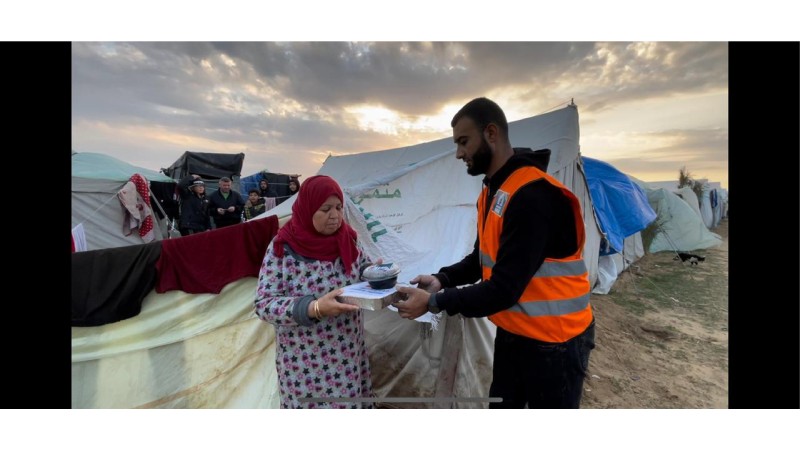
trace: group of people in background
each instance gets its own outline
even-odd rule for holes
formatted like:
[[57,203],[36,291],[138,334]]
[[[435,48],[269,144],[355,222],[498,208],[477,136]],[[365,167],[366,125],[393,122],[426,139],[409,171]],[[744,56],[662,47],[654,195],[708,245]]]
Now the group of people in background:
[[231,189],[232,180],[226,176],[219,179],[219,189],[210,194],[206,194],[205,183],[198,174],[191,174],[180,180],[178,184],[181,194],[181,201],[179,227],[180,235],[185,236],[217,228],[221,228],[237,224],[254,218],[285,200],[299,190],[299,181],[293,177],[289,182],[289,196],[279,197],[270,186],[266,179],[261,179],[259,189],[251,189],[245,201],[240,193]]

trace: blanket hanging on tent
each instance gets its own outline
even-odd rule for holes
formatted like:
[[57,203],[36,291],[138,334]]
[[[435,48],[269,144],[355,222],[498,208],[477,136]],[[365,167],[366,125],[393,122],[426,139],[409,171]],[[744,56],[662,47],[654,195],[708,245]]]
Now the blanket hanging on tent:
[[231,226],[162,241],[162,253],[156,265],[157,277],[156,292],[163,293],[172,290],[181,290],[191,294],[208,293],[218,294],[225,285],[244,277],[257,276],[268,246],[272,239],[277,233],[279,226],[277,216],[273,215]]
[[132,232],[132,230],[138,228],[139,235],[145,243],[152,242],[155,238],[155,234],[153,230],[154,223],[153,214],[150,203],[150,195],[147,180],[139,174],[133,174],[130,179],[117,194],[124,209],[123,228],[123,232],[125,236],[129,236]]
[[161,240],[150,243],[130,246],[72,253],[71,270],[71,305],[72,313],[71,322],[72,326],[97,326],[115,322],[135,316],[140,313],[143,299],[154,287],[156,280],[155,264],[161,253]]

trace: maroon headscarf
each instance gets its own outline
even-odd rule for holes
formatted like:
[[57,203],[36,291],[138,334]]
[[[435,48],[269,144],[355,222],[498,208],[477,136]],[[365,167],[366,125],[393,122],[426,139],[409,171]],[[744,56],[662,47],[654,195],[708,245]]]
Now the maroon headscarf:
[[283,257],[284,253],[283,243],[288,243],[296,252],[305,257],[326,261],[334,261],[337,257],[341,257],[346,273],[350,274],[353,262],[357,260],[359,253],[356,245],[357,233],[344,220],[341,226],[333,235],[323,235],[314,228],[312,219],[314,214],[331,195],[337,196],[344,204],[343,192],[340,187],[332,178],[322,175],[309,177],[302,185],[292,208],[292,217],[279,231],[275,239],[273,250],[276,256]]

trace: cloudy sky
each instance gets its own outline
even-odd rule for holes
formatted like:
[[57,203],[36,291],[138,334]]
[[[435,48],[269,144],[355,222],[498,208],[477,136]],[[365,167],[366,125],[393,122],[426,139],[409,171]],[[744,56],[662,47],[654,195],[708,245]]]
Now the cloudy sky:
[[686,167],[695,178],[707,178],[728,188],[728,48],[726,42],[296,42],[114,42],[73,42],[72,47],[72,150],[80,152],[102,152],[151,170],[170,166],[184,151],[246,153],[242,176],[262,170],[311,176],[317,172],[327,156],[395,148],[451,136],[450,118],[467,100],[485,95],[502,105],[510,122],[562,107],[573,98],[579,110],[582,154],[610,163],[626,173],[647,181],[676,180],[681,167]]

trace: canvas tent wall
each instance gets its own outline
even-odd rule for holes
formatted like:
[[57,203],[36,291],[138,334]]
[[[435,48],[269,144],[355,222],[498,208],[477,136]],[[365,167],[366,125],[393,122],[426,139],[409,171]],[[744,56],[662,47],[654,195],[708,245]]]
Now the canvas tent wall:
[[678,180],[666,180],[662,181],[648,181],[647,186],[651,189],[657,189],[661,188],[671,192],[675,192],[679,189],[678,186],[679,183]]
[[700,210],[699,201],[697,195],[689,186],[685,186],[674,191],[677,195],[688,204],[697,215],[699,217],[702,219],[702,214]]
[[[174,180],[158,172],[129,164],[106,154],[83,152],[73,152],[71,158],[71,203],[72,227],[81,226],[88,250],[118,247],[144,243],[136,230],[126,237],[123,232],[124,208],[116,195],[134,174],[140,174],[152,184],[164,183],[174,187]],[[160,216],[154,199],[150,199],[156,223],[154,229],[156,239],[164,239],[168,234],[167,221]]]
[[275,337],[273,327],[254,317],[252,306],[257,282],[252,276],[228,284],[219,294],[188,294],[179,290],[158,294],[154,290],[143,300],[141,313],[129,319],[96,327],[72,327],[71,408],[278,408],[277,375],[275,368]]
[[582,157],[587,181],[599,227],[604,235],[603,243],[598,261],[598,276],[592,292],[596,294],[607,294],[620,273],[645,254],[640,233],[656,218],[656,214],[648,203],[647,196],[643,189],[633,182],[624,174],[608,163],[592,158]]

